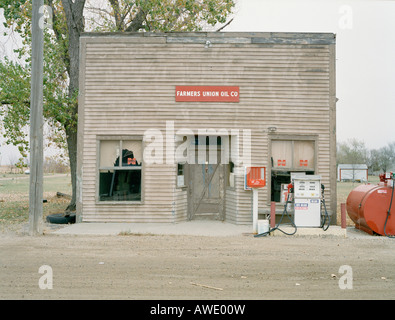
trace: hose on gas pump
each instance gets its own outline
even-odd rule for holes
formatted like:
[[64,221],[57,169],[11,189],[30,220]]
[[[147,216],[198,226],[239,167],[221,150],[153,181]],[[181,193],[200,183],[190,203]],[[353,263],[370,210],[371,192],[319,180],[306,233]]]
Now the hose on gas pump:
[[[289,192],[284,207],[284,209],[281,216],[279,223],[273,228],[269,229],[269,231],[254,235],[254,237],[259,237],[266,236],[270,234],[270,232],[277,230],[287,235],[293,235],[297,232],[297,228],[292,218],[289,214],[287,210],[287,205],[292,202],[290,200],[289,202],[290,194]],[[291,233],[288,233],[281,229],[279,227],[285,215],[287,215],[290,219],[291,223],[295,230]]]
[[395,186],[395,180],[394,183],[392,187],[392,191],[390,203],[389,208],[387,212],[387,214],[384,226],[384,233],[386,237],[391,238],[395,238],[395,235],[388,235],[386,232],[386,227],[388,219],[390,215],[392,204],[394,192]]
[[[324,218],[320,227],[325,231],[327,231],[329,227],[331,222],[331,218],[328,213],[327,210],[325,202],[324,194],[324,190],[325,188],[323,184],[321,184],[322,194],[322,199],[321,201],[323,205],[325,213],[324,216]],[[325,226],[326,221],[328,218],[328,224]]]

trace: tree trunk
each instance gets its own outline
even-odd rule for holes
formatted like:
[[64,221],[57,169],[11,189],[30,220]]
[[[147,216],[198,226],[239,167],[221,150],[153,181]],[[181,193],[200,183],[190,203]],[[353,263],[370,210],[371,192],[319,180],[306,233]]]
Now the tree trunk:
[[70,171],[72,187],[72,191],[70,203],[66,209],[66,215],[68,215],[72,212],[76,210],[77,178],[76,180],[77,157],[77,130],[74,128],[66,128],[67,141],[69,157],[70,165]]
[[70,211],[75,211],[76,207],[76,193],[77,187],[76,183],[77,153],[77,124],[78,102],[75,98],[78,93],[79,85],[79,41],[80,35],[84,30],[84,22],[83,11],[86,0],[62,0],[63,9],[65,13],[67,24],[69,40],[68,51],[68,55],[70,64],[69,81],[69,97],[71,102],[69,106],[71,117],[71,121],[65,125],[65,131],[66,131],[70,165],[72,188],[72,198],[66,210],[66,215],[70,213]]

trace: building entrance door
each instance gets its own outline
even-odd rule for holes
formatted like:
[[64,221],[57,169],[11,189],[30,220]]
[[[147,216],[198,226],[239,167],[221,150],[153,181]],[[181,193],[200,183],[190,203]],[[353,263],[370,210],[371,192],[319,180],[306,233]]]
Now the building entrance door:
[[[225,165],[221,163],[221,151],[220,146],[216,147],[217,156],[215,162],[209,161],[205,161],[205,163],[189,164],[189,182],[188,205],[189,209],[188,216],[189,220],[199,219],[224,220],[225,177]],[[213,146],[211,146],[211,155],[213,151]],[[207,147],[207,157],[209,153]]]

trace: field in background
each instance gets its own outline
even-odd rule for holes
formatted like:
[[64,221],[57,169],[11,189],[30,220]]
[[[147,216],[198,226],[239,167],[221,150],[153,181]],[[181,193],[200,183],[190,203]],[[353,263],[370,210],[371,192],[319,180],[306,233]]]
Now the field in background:
[[[12,174],[0,173],[0,228],[5,225],[9,225],[28,222],[29,193],[29,175],[21,174]],[[59,192],[66,194],[71,194],[71,182],[69,174],[46,174],[44,177],[44,199],[48,200],[43,205],[43,212],[44,218],[50,214],[59,213],[63,212],[69,202],[68,198],[58,198],[56,194]],[[337,224],[340,225],[341,221],[340,208],[340,204],[346,202],[347,197],[351,190],[360,184],[356,182],[337,182]],[[378,184],[379,178],[375,176],[369,176],[369,183]],[[354,225],[347,215],[347,225],[352,226]]]
[[[2,173],[0,177],[0,230],[5,228],[11,227],[20,223],[28,222],[29,194],[29,175],[21,174],[8,174]],[[71,179],[69,174],[46,174],[44,177],[43,190],[44,188],[44,199],[48,200],[43,205],[43,214],[44,218],[50,214],[63,212],[69,203],[69,199],[61,197],[59,199],[56,194],[59,192],[71,195]]]

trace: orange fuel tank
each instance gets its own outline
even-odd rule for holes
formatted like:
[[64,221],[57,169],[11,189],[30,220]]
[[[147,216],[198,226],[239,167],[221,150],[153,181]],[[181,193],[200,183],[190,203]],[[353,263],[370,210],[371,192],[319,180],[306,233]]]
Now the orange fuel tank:
[[347,212],[349,216],[355,224],[355,227],[364,231],[370,234],[376,233],[382,235],[395,235],[395,198],[393,201],[391,208],[390,215],[387,220],[385,232],[384,231],[384,227],[391,200],[392,191],[392,187],[382,184],[376,185],[361,185],[352,190],[348,196],[346,204]]

